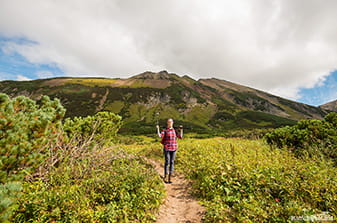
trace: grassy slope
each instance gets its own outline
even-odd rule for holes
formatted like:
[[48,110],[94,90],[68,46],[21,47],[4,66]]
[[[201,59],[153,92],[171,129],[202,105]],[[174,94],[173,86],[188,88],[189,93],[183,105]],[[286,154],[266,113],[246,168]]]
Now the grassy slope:
[[[145,126],[139,133],[151,133],[153,124],[164,124],[166,118],[171,117],[188,127],[197,132],[206,132],[214,128],[220,131],[248,128],[273,128],[294,123],[291,119],[299,119],[310,115],[307,110],[293,102],[281,98],[278,105],[254,93],[252,89],[247,92],[238,87],[224,88],[215,88],[205,85],[186,76],[182,77],[166,74],[165,79],[160,81],[161,75],[156,73],[153,77],[157,80],[146,79],[150,75],[145,73],[144,75],[139,75],[132,79],[77,78],[61,78],[20,82],[12,81],[0,82],[0,90],[13,96],[23,94],[35,98],[43,94],[59,98],[67,110],[66,117],[91,115],[100,110],[110,111],[120,114],[124,119],[125,127],[120,131],[138,133],[136,127]],[[290,119],[270,114],[272,109],[278,109],[290,115]],[[170,84],[167,87],[153,87],[158,83]],[[231,99],[222,95],[223,90],[230,95]],[[313,113],[319,112],[317,108],[311,108]],[[170,102],[165,103],[165,97],[169,98]]]

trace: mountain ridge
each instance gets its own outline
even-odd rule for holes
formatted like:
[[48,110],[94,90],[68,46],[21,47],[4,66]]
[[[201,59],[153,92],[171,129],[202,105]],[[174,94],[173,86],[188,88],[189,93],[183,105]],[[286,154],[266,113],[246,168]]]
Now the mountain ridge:
[[331,101],[322,105],[318,106],[321,107],[323,109],[335,112],[337,112],[337,100],[332,100],[334,101]]
[[67,110],[66,117],[91,115],[99,111],[110,111],[121,115],[124,119],[126,128],[153,126],[153,123],[163,122],[168,116],[196,129],[211,130],[228,130],[238,128],[271,128],[293,124],[297,119],[316,118],[321,119],[328,111],[323,108],[308,105],[279,97],[266,92],[217,78],[201,78],[196,80],[186,75],[182,76],[164,71],[156,72],[146,71],[128,78],[91,78],[63,77],[25,81],[0,81],[0,91],[14,97],[20,95],[24,95],[37,100],[43,95],[47,95],[53,98],[58,97]]

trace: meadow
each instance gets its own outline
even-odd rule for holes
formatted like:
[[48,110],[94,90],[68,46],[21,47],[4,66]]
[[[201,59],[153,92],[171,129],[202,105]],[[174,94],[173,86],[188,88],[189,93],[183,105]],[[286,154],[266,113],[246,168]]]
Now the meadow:
[[[323,212],[327,212],[336,219],[337,215],[337,183],[336,168],[333,162],[328,160],[321,156],[307,158],[303,157],[298,158],[290,150],[272,148],[262,140],[251,140],[236,138],[226,138],[217,137],[206,139],[198,139],[188,138],[180,141],[176,162],[177,170],[185,175],[191,180],[193,195],[200,199],[207,210],[204,218],[205,222],[290,222],[292,216],[314,216]],[[143,145],[132,145],[125,147],[130,151],[136,154],[143,155],[156,160],[162,160],[162,152],[157,142]]]
[[[44,96],[39,103],[25,97],[10,98],[6,95],[0,94],[0,222],[154,222],[159,208],[165,196],[165,191],[163,181],[148,160],[163,162],[161,143],[155,136],[141,136],[119,135],[118,131],[122,125],[122,117],[109,112],[100,112],[94,115],[80,118],[64,119],[65,110],[57,99],[51,100]],[[303,126],[322,126],[310,122],[300,123],[292,129],[287,128],[276,130],[270,133],[269,137],[257,139],[215,137],[200,139],[196,139],[196,134],[187,133],[184,139],[180,141],[176,161],[176,170],[191,181],[191,192],[206,208],[204,222],[291,222],[292,217],[309,216],[313,217],[324,213],[337,220],[337,181],[335,155],[325,150],[313,150],[313,152],[297,153],[292,144],[272,145],[282,132],[284,138],[283,142],[290,143],[287,131],[295,132],[301,127],[301,141],[309,137],[315,146],[322,145],[323,136],[315,127],[313,133],[320,139],[314,142],[311,131],[304,131]],[[335,127],[336,116],[332,115],[322,122],[324,132]],[[333,137],[328,133],[330,150],[334,151]],[[304,142],[301,151],[308,149],[309,144]]]

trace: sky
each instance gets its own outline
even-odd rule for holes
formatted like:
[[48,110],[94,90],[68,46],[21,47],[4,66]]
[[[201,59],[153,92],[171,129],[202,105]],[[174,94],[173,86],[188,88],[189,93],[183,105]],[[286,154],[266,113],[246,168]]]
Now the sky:
[[215,77],[255,88],[290,99],[313,105],[319,105],[337,99],[337,0],[237,0],[233,1],[223,0],[144,0],[140,1],[122,0],[34,0],[30,1],[16,0],[0,0],[0,80],[26,80],[64,76],[124,78],[147,71],[159,71],[164,70],[181,75],[188,75],[195,79]]

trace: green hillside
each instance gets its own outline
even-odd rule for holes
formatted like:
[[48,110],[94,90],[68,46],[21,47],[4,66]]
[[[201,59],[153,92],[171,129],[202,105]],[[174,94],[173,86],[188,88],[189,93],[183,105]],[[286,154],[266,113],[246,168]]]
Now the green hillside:
[[213,79],[205,79],[195,80],[187,76],[180,76],[162,71],[158,73],[146,72],[126,79],[84,78],[72,78],[68,77],[27,81],[0,81],[0,91],[14,97],[20,95],[24,95],[34,99],[39,99],[43,95],[47,95],[53,98],[59,98],[66,109],[66,117],[83,116],[92,115],[100,111],[108,111],[116,113],[123,117],[124,125],[121,131],[132,133],[148,133],[153,132],[153,126],[158,123],[162,125],[169,116],[175,119],[176,123],[183,124],[192,131],[201,132],[223,131],[234,129],[272,128],[295,124],[294,120],[309,118],[316,118],[320,119],[327,113],[323,109],[288,100],[257,90],[223,80]]

